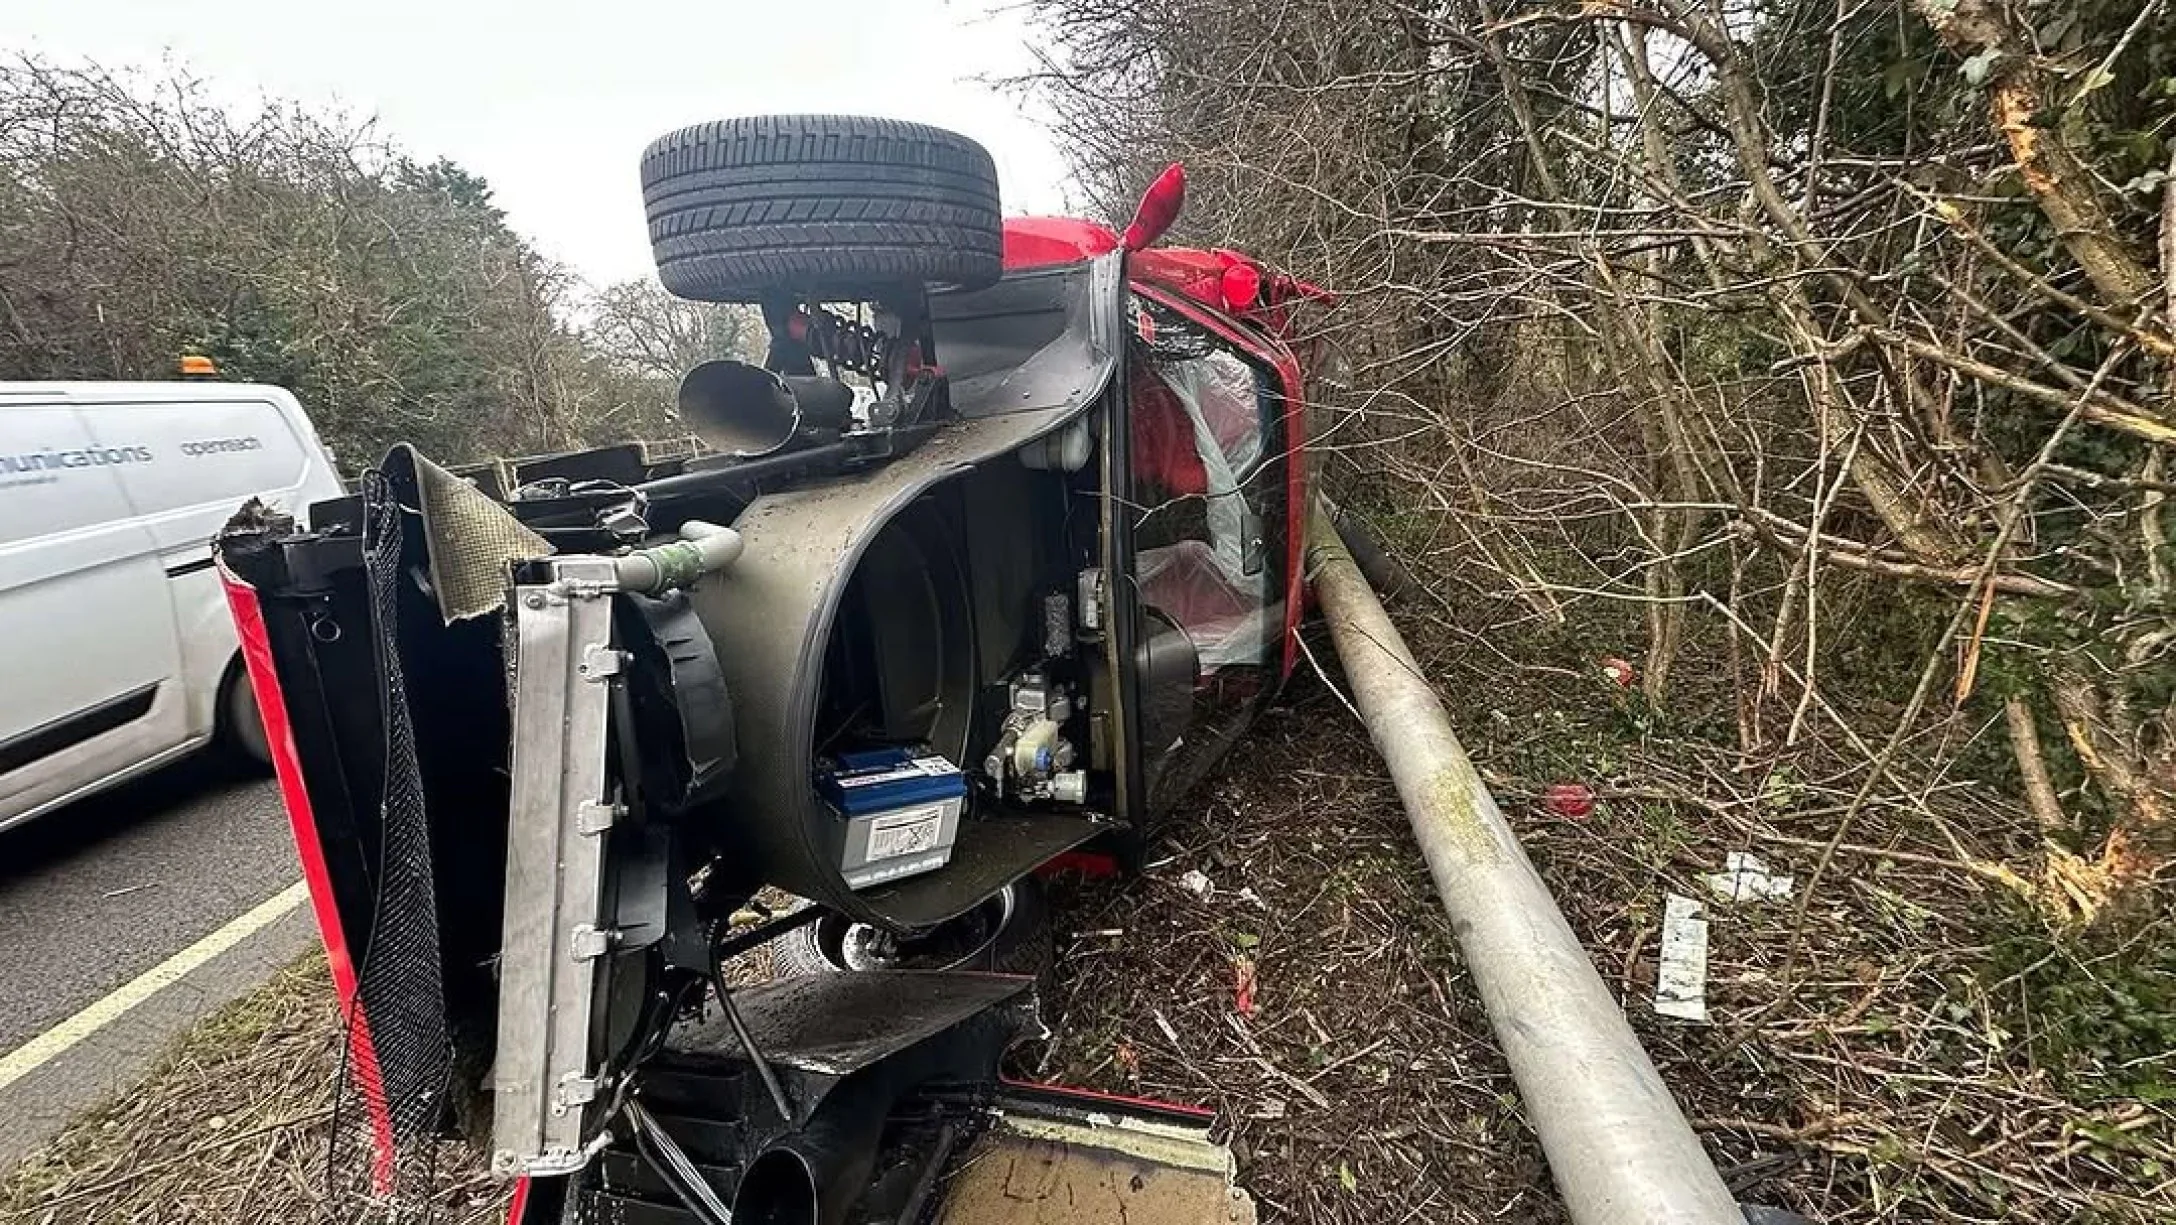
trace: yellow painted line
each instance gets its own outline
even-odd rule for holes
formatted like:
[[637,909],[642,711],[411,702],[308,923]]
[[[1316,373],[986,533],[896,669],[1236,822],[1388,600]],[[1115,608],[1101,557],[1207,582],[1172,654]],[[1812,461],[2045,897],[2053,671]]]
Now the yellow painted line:
[[294,911],[308,897],[305,884],[298,881],[126,984],[0,1058],[0,1090],[4,1090],[121,1017],[160,991]]

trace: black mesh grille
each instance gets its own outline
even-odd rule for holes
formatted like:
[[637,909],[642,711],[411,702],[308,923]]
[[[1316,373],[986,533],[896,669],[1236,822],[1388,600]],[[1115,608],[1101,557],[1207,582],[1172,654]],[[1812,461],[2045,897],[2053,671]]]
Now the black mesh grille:
[[399,586],[404,572],[402,511],[382,475],[373,472],[364,478],[364,558],[369,582],[385,751],[381,812],[381,851],[372,925],[358,977],[360,1008],[350,1017],[330,1162],[332,1187],[342,1220],[411,1222],[431,1219],[438,1142],[451,1066],[430,835],[399,646]]

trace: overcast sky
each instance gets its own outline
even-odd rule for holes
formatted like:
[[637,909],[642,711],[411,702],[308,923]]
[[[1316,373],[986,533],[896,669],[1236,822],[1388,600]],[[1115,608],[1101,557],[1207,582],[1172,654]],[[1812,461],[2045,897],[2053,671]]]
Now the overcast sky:
[[650,272],[636,165],[643,145],[671,128],[710,119],[765,112],[838,111],[920,120],[963,132],[985,143],[997,161],[1007,212],[1049,212],[1066,204],[1065,169],[1043,125],[1015,99],[973,79],[1031,69],[1023,19],[986,0],[726,0],[674,4],[635,0],[373,0],[0,0],[0,50],[155,69],[167,58],[185,66],[240,103],[268,94],[378,117],[387,136],[424,161],[446,155],[489,181],[513,225],[596,284]]

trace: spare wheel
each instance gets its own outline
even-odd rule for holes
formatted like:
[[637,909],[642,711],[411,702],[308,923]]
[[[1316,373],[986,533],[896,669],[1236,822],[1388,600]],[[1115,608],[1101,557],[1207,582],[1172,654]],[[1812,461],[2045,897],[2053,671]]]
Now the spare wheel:
[[985,287],[1001,275],[1002,237],[997,179],[991,157],[978,143],[952,132],[909,122],[852,116],[763,116],[724,120],[684,128],[654,141],[642,158],[641,175],[654,255],[664,288],[681,297],[705,301],[756,301],[786,297],[801,301],[897,300],[931,286]]

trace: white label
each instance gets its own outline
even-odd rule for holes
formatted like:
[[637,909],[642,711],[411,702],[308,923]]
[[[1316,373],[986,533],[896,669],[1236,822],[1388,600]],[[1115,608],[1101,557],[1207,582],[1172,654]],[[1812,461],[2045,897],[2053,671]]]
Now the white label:
[[878,866],[866,866],[848,875],[846,879],[849,888],[858,889],[944,867],[947,857],[945,851],[885,862]]
[[941,836],[945,809],[942,803],[885,815],[873,820],[869,832],[865,860],[880,860],[929,850],[936,847]]
[[957,774],[957,768],[948,760],[939,755],[913,759],[877,773],[840,776],[833,781],[843,790],[853,790],[910,779],[947,776]]
[[1705,996],[1707,969],[1708,924],[1700,902],[1672,893],[1666,898],[1666,912],[1662,933],[1655,1010],[1659,1015],[1702,1024],[1708,1020]]

